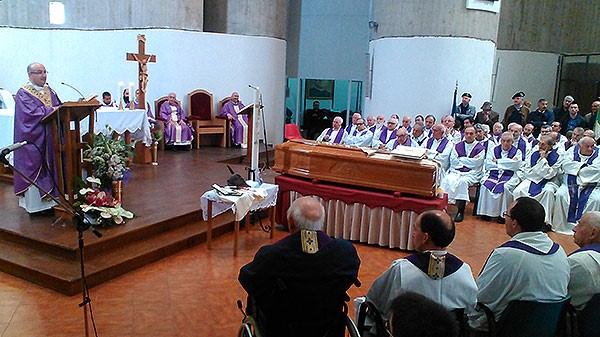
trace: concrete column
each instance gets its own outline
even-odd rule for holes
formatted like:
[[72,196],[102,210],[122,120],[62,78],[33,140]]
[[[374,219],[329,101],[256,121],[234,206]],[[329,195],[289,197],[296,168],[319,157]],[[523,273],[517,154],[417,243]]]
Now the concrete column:
[[98,2],[74,0],[62,0],[65,10],[65,25],[50,25],[48,1],[0,1],[0,24],[11,27],[28,28],[49,28],[93,30],[98,29],[149,28],[153,27],[168,28],[202,31],[203,23],[203,0],[181,0],[169,1],[167,5],[163,0],[132,0],[128,1],[114,0],[109,0]]
[[402,1],[388,0],[372,0],[372,7],[370,53],[371,60],[370,67],[372,86],[371,96],[365,100],[365,110],[370,114],[380,114],[389,115],[396,113],[400,115],[433,114],[439,117],[450,113],[455,82],[459,82],[459,97],[462,92],[469,92],[473,95],[472,104],[479,108],[483,102],[490,99],[492,71],[493,69],[499,18],[499,14],[485,11],[467,9],[465,0],[406,0]]
[[222,33],[241,35],[248,35],[274,37],[281,39],[285,39],[286,35],[288,4],[288,0],[204,0],[204,7],[205,19],[204,31]]

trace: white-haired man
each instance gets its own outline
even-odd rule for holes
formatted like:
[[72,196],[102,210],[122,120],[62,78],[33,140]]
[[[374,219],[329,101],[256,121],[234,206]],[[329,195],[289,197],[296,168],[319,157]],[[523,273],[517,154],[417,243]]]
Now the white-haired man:
[[594,294],[600,293],[600,212],[596,211],[591,211],[583,214],[577,225],[573,228],[574,234],[574,241],[580,248],[568,256],[570,267],[570,280],[568,288],[569,295],[571,296],[571,304],[578,310],[582,310]]
[[326,142],[338,144],[343,144],[348,136],[348,133],[342,128],[343,120],[341,117],[337,116],[332,120],[332,127],[324,130],[323,131],[316,140]]

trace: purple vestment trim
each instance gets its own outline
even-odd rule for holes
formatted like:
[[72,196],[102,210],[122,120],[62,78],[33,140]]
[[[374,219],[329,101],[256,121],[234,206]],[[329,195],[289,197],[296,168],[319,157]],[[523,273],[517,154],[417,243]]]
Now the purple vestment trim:
[[575,251],[568,255],[570,256],[576,253],[584,251],[589,251],[591,250],[600,253],[600,243],[593,243],[595,244],[590,244],[586,246],[582,247]]
[[399,145],[401,145],[405,146],[410,147],[412,146],[412,142],[410,137],[407,137],[407,138],[404,144],[399,144],[398,138],[395,139],[394,145],[392,149],[396,149]]
[[[340,144],[342,140],[344,132],[343,128],[342,130],[341,128],[337,133],[336,137],[333,142],[333,143]],[[332,136],[331,135],[333,131],[333,128],[329,128],[327,134],[328,136]]]
[[[569,195],[569,209],[567,219],[567,221],[573,223],[577,221],[581,218],[583,211],[592,192],[597,185],[597,183],[588,184],[579,194],[579,186],[577,183],[577,175],[568,175],[567,179],[567,183]],[[594,160],[598,157],[598,148],[595,147],[593,153],[584,165],[591,165]],[[574,153],[573,160],[579,162],[582,160],[579,151],[580,147],[577,144],[574,149]]]
[[[461,141],[455,145],[455,149],[460,157],[465,157],[467,156],[466,151],[466,145],[465,141]],[[474,147],[468,157],[473,158],[480,153],[485,149],[482,144],[478,143]],[[469,172],[471,169],[465,166],[464,166],[456,170],[463,172]]]
[[517,148],[522,151],[521,152],[522,156],[522,160],[525,160],[527,144],[526,140],[523,139],[523,137],[520,137],[518,142],[517,144]]
[[[449,139],[445,137],[443,137],[440,143],[436,149],[436,152],[441,153],[443,152],[446,146],[449,142]],[[427,149],[431,149],[432,146],[434,141],[434,138],[429,138],[426,145]]]
[[550,250],[546,253],[543,252],[537,249],[518,241],[517,241],[512,240],[505,243],[498,247],[509,248],[513,248],[522,250],[527,252],[530,253],[538,255],[551,255],[555,253],[559,250],[560,246],[559,244],[555,243],[554,242]]
[[[508,170],[504,170],[499,178],[498,176],[499,170],[495,169],[490,171],[489,176],[483,184],[489,191],[495,194],[504,193],[504,185],[507,181],[511,179],[514,174],[514,171]],[[493,149],[495,159],[500,159],[502,154],[502,149],[500,144]],[[517,148],[516,149],[513,145],[508,151],[508,158],[513,159],[517,152]]]
[[[413,265],[426,274],[428,274],[430,255],[432,254],[429,252],[423,252],[421,253],[416,253],[406,257],[406,260],[413,264]],[[446,253],[445,268],[444,273],[444,277],[451,275],[457,271],[461,268],[464,262],[459,259],[455,256],[449,253]]]
[[[536,182],[531,181],[528,191],[529,195],[533,197],[541,193],[542,189],[547,184],[547,179],[543,179],[538,183],[534,183]],[[559,155],[556,149],[554,149],[548,154],[547,159],[549,166],[553,166],[559,159]],[[532,167],[537,164],[540,158],[539,150],[533,153],[530,160],[530,166]]]
[[392,135],[391,135],[389,140],[387,138],[387,134],[389,130],[386,128],[385,127],[382,131],[380,136],[379,139],[384,145],[385,143],[386,145],[387,141],[394,139],[397,137],[396,131],[394,130],[392,130]]

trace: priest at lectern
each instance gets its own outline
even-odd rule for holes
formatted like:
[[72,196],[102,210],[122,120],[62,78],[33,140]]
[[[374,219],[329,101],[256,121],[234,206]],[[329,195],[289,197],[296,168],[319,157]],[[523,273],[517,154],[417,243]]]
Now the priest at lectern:
[[238,115],[239,112],[244,108],[244,104],[239,99],[239,95],[237,92],[233,92],[229,101],[223,105],[219,116],[226,118],[232,122],[232,140],[235,147],[247,148],[248,130],[248,117],[246,114]]
[[[15,167],[53,195],[58,197],[59,193],[54,183],[55,179],[54,175],[55,167],[52,132],[50,126],[41,122],[44,117],[57,110],[61,103],[55,91],[46,84],[47,72],[44,66],[39,63],[32,63],[27,68],[29,82],[21,87],[17,92],[15,99],[14,142],[27,141],[28,145],[20,148],[13,153]],[[49,197],[44,197],[42,192],[15,172],[14,177],[14,190],[19,199],[19,205],[29,213],[41,212],[52,208],[55,204]]]

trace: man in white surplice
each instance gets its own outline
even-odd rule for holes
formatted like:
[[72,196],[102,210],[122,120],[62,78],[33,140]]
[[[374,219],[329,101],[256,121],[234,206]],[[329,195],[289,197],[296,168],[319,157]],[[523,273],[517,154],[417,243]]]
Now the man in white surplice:
[[596,211],[600,210],[600,189],[597,184],[600,180],[600,161],[599,150],[595,145],[594,139],[590,137],[582,137],[577,145],[569,149],[563,156],[562,168],[563,172],[563,184],[557,189],[554,211],[552,221],[553,229],[558,232],[572,234],[572,229],[577,221],[581,218],[582,213],[590,211]]
[[452,151],[454,145],[445,135],[445,128],[443,124],[439,123],[431,127],[432,136],[425,142],[423,146],[428,149],[427,154],[428,158],[435,159],[441,163],[443,172],[445,172],[449,169],[450,165],[450,155]]
[[562,163],[562,159],[552,137],[547,135],[539,137],[538,148],[530,154],[519,171],[517,173],[522,180],[514,190],[513,195],[515,199],[523,196],[527,196],[535,199],[543,205],[546,211],[545,222],[550,224],[554,207],[555,194],[560,184],[560,170]]
[[504,219],[503,214],[513,200],[512,192],[519,182],[519,179],[516,174],[523,162],[521,151],[513,145],[513,134],[510,132],[506,132],[501,135],[500,144],[494,147],[490,147],[486,155],[485,166],[485,178],[481,180],[480,193],[477,210],[477,214],[489,217],[497,217],[498,223],[504,223]]
[[365,122],[361,117],[355,122],[356,128],[346,139],[345,144],[349,146],[362,147],[367,147],[371,145],[373,134],[370,130],[366,127]]
[[464,140],[457,143],[453,148],[450,157],[450,168],[447,175],[442,180],[442,188],[448,195],[448,203],[452,204],[456,203],[458,211],[454,220],[459,223],[463,220],[466,204],[469,200],[468,187],[480,181],[483,173],[482,169],[485,156],[485,150],[484,146],[475,140],[475,131],[474,127],[469,127],[464,130]]

